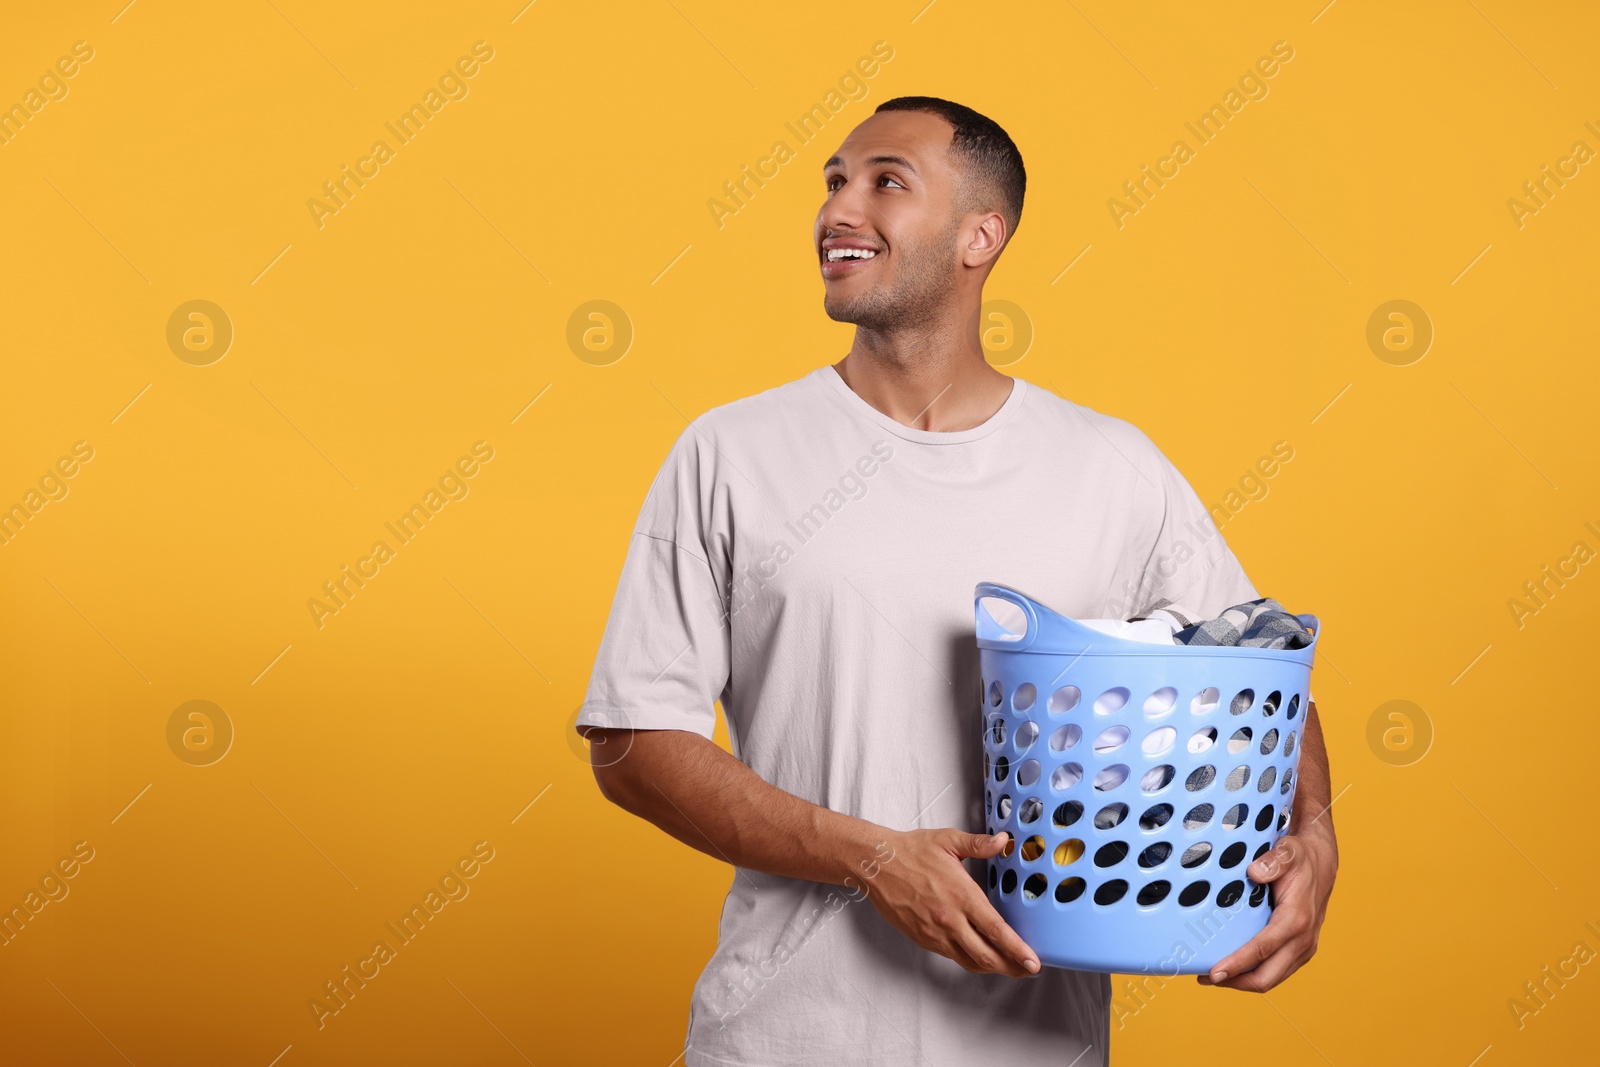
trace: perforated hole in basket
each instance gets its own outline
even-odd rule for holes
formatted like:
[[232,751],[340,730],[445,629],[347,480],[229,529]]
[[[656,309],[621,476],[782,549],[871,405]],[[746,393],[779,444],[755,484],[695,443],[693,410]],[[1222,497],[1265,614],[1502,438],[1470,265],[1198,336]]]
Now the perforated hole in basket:
[[1042,772],[1040,762],[1036,759],[1027,759],[1020,764],[1017,774],[1017,784],[1024,788],[1032,786],[1040,777]]
[[1184,816],[1183,825],[1186,830],[1193,830],[1202,828],[1210,823],[1215,811],[1214,806],[1209,803],[1203,803],[1195,806]]
[[1175,776],[1175,768],[1169,764],[1164,764],[1147,770],[1141,777],[1140,784],[1141,793],[1153,794],[1159,792],[1170,784]]
[[1300,696],[1296,694],[1291,697],[1286,712],[1286,720],[1293,720],[1298,712],[1300,701]]
[[1292,756],[1294,752],[1296,744],[1296,736],[1295,731],[1291,730],[1285,739],[1283,751],[1283,756],[1287,758]]
[[1080,839],[1073,838],[1065,840],[1058,844],[1053,854],[1053,860],[1056,866],[1068,866],[1080,859],[1085,851],[1085,843]]
[[1076,686],[1068,685],[1055,690],[1048,703],[1048,713],[1057,716],[1065,714],[1078,705],[1081,696],[1080,691]]
[[1013,809],[1013,798],[1008,794],[1003,794],[999,800],[997,810],[998,817],[1000,821],[1004,821],[1008,819]]
[[1230,704],[1230,713],[1235,716],[1244,714],[1249,711],[1254,701],[1255,695],[1253,689],[1245,689],[1236,694]]
[[1083,773],[1083,767],[1074,761],[1062,765],[1053,772],[1051,778],[1051,787],[1057,791],[1064,791],[1071,788],[1081,780]]
[[997,782],[1002,782],[1010,775],[1010,762],[1008,758],[1002,755],[996,758],[994,766],[994,777]]
[[1215,710],[1220,701],[1220,691],[1214,687],[1207,687],[1199,692],[1191,701],[1191,713],[1195,715],[1203,715]]
[[1241,727],[1234,732],[1229,741],[1227,747],[1229,754],[1237,754],[1243,752],[1249,745],[1253,734],[1249,727]]
[[1149,831],[1157,830],[1166,825],[1173,815],[1174,809],[1171,804],[1163,803],[1152,806],[1140,816],[1140,826],[1142,830]]
[[1261,793],[1266,793],[1270,791],[1276,780],[1276,769],[1269,765],[1261,773],[1257,780],[1257,790]]
[[1243,861],[1247,848],[1245,842],[1239,841],[1230,845],[1220,854],[1218,862],[1219,867],[1226,869],[1234,867]]
[[1057,885],[1054,896],[1058,903],[1066,904],[1074,902],[1081,897],[1086,887],[1086,881],[1079,877],[1070,877],[1063,880]]
[[1175,728],[1170,726],[1164,726],[1150,732],[1141,742],[1141,750],[1146,757],[1154,758],[1165,754],[1175,743],[1177,732]]
[[1059,828],[1066,828],[1076,823],[1081,816],[1084,809],[1082,803],[1074,800],[1061,803],[1055,810],[1052,817],[1053,825]]
[[1078,743],[1082,735],[1081,727],[1074,723],[1068,723],[1056,729],[1053,733],[1050,740],[1050,748],[1055,751],[1064,751],[1073,747]]
[[1218,733],[1216,727],[1206,726],[1196,731],[1190,738],[1187,744],[1187,748],[1190,754],[1201,754],[1211,749],[1215,744]]
[[1273,805],[1269,804],[1259,810],[1256,817],[1255,826],[1258,831],[1264,832],[1272,825],[1274,810]]
[[1037,821],[1043,815],[1043,801],[1037,797],[1027,797],[1019,807],[1019,823],[1026,825]]
[[1222,826],[1227,830],[1235,830],[1247,820],[1249,810],[1248,805],[1239,802],[1227,809],[1222,818]]
[[1279,790],[1281,795],[1287,796],[1293,787],[1294,773],[1292,768],[1284,771],[1283,778],[1280,784]]
[[1136,896],[1136,902],[1141,906],[1154,906],[1166,898],[1170,891],[1171,883],[1165,880],[1155,880],[1142,887]]
[[1219,907],[1229,908],[1236,904],[1243,895],[1244,891],[1244,883],[1240,880],[1235,880],[1228,883],[1219,891],[1216,902]]
[[1114,828],[1124,821],[1129,811],[1128,804],[1117,802],[1106,805],[1094,816],[1094,826],[1098,829],[1104,830]]
[[1186,849],[1180,859],[1180,865],[1185,868],[1193,868],[1203,865],[1209,857],[1212,851],[1212,845],[1207,842],[1196,842]]
[[1172,846],[1165,842],[1157,842],[1145,848],[1140,854],[1138,861],[1140,867],[1148,869],[1159,867],[1171,856]]
[[1099,771],[1095,777],[1094,788],[1098,791],[1110,791],[1120,786],[1127,778],[1130,772],[1130,768],[1123,764],[1113,764]]
[[1216,777],[1216,768],[1211,765],[1205,765],[1192,771],[1186,780],[1185,787],[1188,791],[1195,792],[1204,790],[1214,782]]
[[1143,706],[1144,714],[1153,719],[1158,719],[1170,713],[1176,705],[1178,697],[1177,689],[1169,686],[1158,689],[1149,695],[1145,700]]
[[1114,866],[1126,858],[1129,848],[1128,843],[1119,841],[1106,844],[1097,850],[1093,861],[1097,867],[1105,868]]
[[1025,861],[1034,861],[1043,855],[1046,849],[1046,845],[1043,837],[1039,835],[1032,835],[1024,840],[1020,850],[1021,859]]
[[1028,900],[1033,900],[1044,894],[1048,888],[1048,880],[1043,874],[1035,872],[1024,881],[1023,888],[1023,897]]
[[1003,873],[1001,880],[1001,893],[1008,895],[1013,892],[1016,888],[1018,877],[1016,871],[1011,869],[1006,869]]
[[1281,692],[1272,691],[1263,702],[1262,708],[1264,717],[1271,717],[1276,713],[1281,703],[1282,697]]
[[1249,782],[1251,775],[1251,768],[1247,765],[1242,764],[1229,772],[1224,784],[1227,791],[1236,791],[1243,788]]
[[1013,740],[1013,747],[1016,753],[1020,755],[1026,753],[1036,741],[1040,733],[1038,724],[1030,720],[1019,724],[1015,732]]
[[1007,730],[1006,722],[1003,716],[997,714],[992,717],[990,725],[990,734],[989,738],[991,745],[997,748],[1004,744]]
[[1192,907],[1204,901],[1209,894],[1210,884],[1204,880],[1192,883],[1184,888],[1179,895],[1179,904],[1183,907]]
[[1129,727],[1119,725],[1106,728],[1099,733],[1094,742],[1094,749],[1097,754],[1102,755],[1115,751],[1123,746],[1127,741],[1130,735]]
[[1095,713],[1099,715],[1108,715],[1116,712],[1126,705],[1131,691],[1124,687],[1116,687],[1103,692],[1097,699],[1094,706]]
[[989,695],[989,701],[991,706],[996,707],[1000,705],[1002,698],[1002,689],[998,680],[991,683]]
[[1260,744],[1259,751],[1261,755],[1270,755],[1276,746],[1279,736],[1278,729],[1270,729],[1262,738]]
[[1114,879],[1102,883],[1096,890],[1094,894],[1094,902],[1104,906],[1113,904],[1122,899],[1128,888],[1128,881],[1121,879]]
[[1035,686],[1031,683],[1021,683],[1013,693],[1012,704],[1013,709],[1018,712],[1025,712],[1032,708],[1036,700],[1037,691]]

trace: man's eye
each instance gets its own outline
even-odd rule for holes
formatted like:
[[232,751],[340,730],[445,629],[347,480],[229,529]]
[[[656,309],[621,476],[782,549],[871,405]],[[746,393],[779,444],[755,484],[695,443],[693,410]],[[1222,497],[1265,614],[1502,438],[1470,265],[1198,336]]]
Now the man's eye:
[[892,182],[899,187],[904,188],[904,186],[891,176],[887,175],[883,175],[880,180]]

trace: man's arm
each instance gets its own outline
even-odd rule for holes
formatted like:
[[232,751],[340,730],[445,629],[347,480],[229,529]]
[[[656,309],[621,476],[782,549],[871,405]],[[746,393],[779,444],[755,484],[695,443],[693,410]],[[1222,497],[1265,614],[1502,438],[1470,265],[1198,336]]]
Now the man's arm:
[[966,857],[989,859],[1007,846],[1009,834],[973,834],[953,829],[897,831],[813,804],[768,783],[746,765],[698,733],[680,730],[627,730],[593,728],[587,733],[596,780],[606,799],[652,823],[684,843],[731,864],[775,875],[861,889],[885,919],[921,947],[948,957],[970,971],[1026,976],[1040,970],[1037,956],[1001,918],[960,861]]
[[1214,966],[1208,975],[1199,976],[1200,983],[1262,993],[1280,983],[1314,956],[1338,867],[1338,852],[1331,814],[1331,782],[1325,745],[1315,704],[1310,702],[1300,733],[1299,779],[1290,822],[1276,846],[1247,868],[1248,877],[1259,883],[1273,883],[1274,909],[1267,926],[1247,943]]

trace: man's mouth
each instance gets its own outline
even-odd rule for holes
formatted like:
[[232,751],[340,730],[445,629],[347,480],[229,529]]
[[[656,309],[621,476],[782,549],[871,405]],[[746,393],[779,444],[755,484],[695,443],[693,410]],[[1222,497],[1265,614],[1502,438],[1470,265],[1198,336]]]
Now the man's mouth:
[[833,278],[861,271],[880,254],[876,250],[857,248],[825,248],[822,252],[821,270],[824,278]]

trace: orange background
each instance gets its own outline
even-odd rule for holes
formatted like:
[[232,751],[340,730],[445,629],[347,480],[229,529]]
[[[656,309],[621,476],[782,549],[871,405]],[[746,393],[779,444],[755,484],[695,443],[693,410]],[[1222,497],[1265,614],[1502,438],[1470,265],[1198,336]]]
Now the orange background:
[[[572,727],[640,500],[686,418],[840,358],[851,330],[825,318],[810,236],[823,162],[852,126],[893,95],[944,95],[998,119],[1020,144],[1032,179],[1022,223],[986,294],[1014,307],[990,323],[996,364],[1147,430],[1209,503],[1230,507],[1222,530],[1258,587],[1326,623],[1315,687],[1331,754],[1343,869],[1315,963],[1265,998],[1172,983],[1115,1029],[1118,1063],[1233,1062],[1251,1045],[1286,1063],[1547,1063],[1590,1054],[1600,978],[1578,962],[1536,1002],[1523,985],[1600,946],[1600,866],[1581,836],[1595,807],[1588,768],[1600,534],[1593,301],[1600,176],[1581,164],[1535,214],[1507,205],[1600,126],[1594,11],[1570,4],[1239,4],[1223,10],[937,0],[795,10],[726,3],[363,5],[112,3],[16,14],[0,40],[0,104],[20,103],[80,40],[92,51],[0,144],[6,235],[0,506],[25,508],[0,549],[5,612],[0,907],[20,907],[80,841],[94,852],[0,948],[5,1058],[24,1063],[668,1063],[681,1051],[690,987],[710,949],[729,870],[600,800]],[[482,841],[494,856],[323,1028],[309,1004]],[[1282,40],[1294,53],[1208,144],[1185,130]],[[385,531],[481,441],[493,451],[409,544]],[[1428,349],[1369,347],[1368,319],[1392,299],[1414,303],[1435,333]],[[1183,137],[1194,157],[1119,228],[1107,203]],[[396,552],[320,627],[306,603],[383,538]],[[708,201],[784,139],[794,156],[719,227]],[[819,136],[802,144],[787,129],[882,42],[893,56],[842,90]],[[307,206],[382,138],[393,152],[335,213]],[[471,67],[406,144],[385,129],[465,58]],[[1280,439],[1295,455],[1249,497],[1228,495]],[[1508,602],[1564,559],[1569,578],[1520,619]],[[572,343],[568,320],[594,299],[616,306]],[[47,475],[82,440],[93,455],[57,481]],[[206,723],[173,714],[192,700],[219,708]]]

